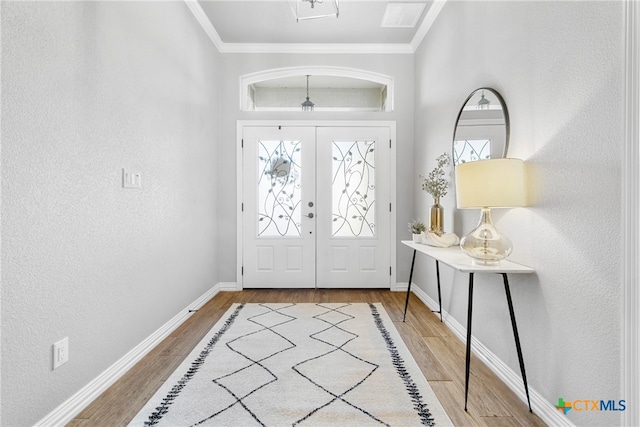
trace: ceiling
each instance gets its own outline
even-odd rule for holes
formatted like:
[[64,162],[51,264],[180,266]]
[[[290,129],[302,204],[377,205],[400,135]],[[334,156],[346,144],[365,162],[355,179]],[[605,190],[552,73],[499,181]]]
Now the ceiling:
[[[292,53],[296,52],[359,53],[413,53],[446,0],[343,0],[339,2],[339,18],[333,17],[296,21],[294,0],[185,0],[202,25],[221,52],[274,52]],[[332,0],[324,0],[323,4],[315,7],[327,7]],[[300,7],[310,8],[309,2],[303,2]],[[388,5],[387,21],[383,24]]]

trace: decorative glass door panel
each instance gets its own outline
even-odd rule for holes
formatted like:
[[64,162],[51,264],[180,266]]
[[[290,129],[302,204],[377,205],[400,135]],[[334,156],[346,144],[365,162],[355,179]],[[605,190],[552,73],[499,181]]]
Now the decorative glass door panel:
[[486,159],[491,159],[491,139],[472,140],[455,140],[453,145],[454,163],[455,165],[462,163]]
[[333,174],[332,181],[332,237],[375,237],[375,141],[349,141],[332,141]]
[[258,154],[258,183],[258,208],[257,223],[258,237],[272,237],[276,236],[289,237],[301,237],[301,181],[302,175],[301,152],[301,140],[257,140]]

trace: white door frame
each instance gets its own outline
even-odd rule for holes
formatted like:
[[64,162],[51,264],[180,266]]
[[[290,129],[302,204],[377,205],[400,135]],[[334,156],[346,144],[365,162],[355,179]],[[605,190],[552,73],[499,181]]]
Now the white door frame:
[[395,187],[396,189],[396,121],[352,121],[284,120],[238,120],[236,134],[237,188],[236,192],[237,196],[237,247],[236,290],[243,290],[242,263],[243,257],[242,212],[243,166],[242,143],[242,131],[244,127],[253,126],[292,126],[299,127],[304,126],[325,127],[389,127],[391,142],[389,172],[390,198],[392,205],[389,228],[390,228],[390,263],[391,267],[390,286],[391,291],[396,291],[396,217],[397,205]]

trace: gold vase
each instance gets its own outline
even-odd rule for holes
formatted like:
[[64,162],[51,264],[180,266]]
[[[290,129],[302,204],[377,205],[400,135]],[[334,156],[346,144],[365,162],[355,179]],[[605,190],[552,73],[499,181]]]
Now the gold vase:
[[430,221],[429,232],[433,233],[441,237],[444,233],[444,211],[443,207],[439,203],[439,197],[434,197],[434,203],[430,209]]

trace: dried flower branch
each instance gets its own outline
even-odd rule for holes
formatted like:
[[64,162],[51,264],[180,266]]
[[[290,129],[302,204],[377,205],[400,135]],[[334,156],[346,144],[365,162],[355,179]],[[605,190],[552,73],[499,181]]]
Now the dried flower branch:
[[448,191],[448,186],[449,182],[445,179],[444,167],[450,164],[450,156],[445,152],[436,159],[438,165],[426,177],[419,175],[422,180],[422,189],[437,199],[446,195]]

